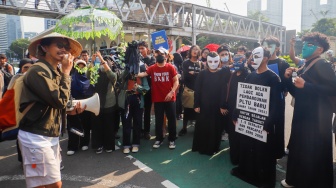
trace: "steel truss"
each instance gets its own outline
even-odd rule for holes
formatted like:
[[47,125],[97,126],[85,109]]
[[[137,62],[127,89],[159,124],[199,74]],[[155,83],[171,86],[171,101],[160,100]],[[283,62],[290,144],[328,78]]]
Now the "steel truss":
[[[79,7],[91,6],[100,8],[105,7],[116,13],[126,26],[124,27],[138,27],[150,29],[167,29],[168,35],[179,36],[191,36],[195,44],[197,35],[205,35],[220,36],[242,40],[257,41],[267,36],[271,35],[280,39],[282,45],[286,40],[285,36],[286,28],[280,25],[265,22],[261,22],[242,16],[214,9],[188,3],[184,3],[171,0],[94,0],[91,2],[88,0],[9,0],[11,5],[0,5],[0,13],[28,16],[51,18],[60,18]],[[35,8],[35,1],[39,1],[39,6]]]

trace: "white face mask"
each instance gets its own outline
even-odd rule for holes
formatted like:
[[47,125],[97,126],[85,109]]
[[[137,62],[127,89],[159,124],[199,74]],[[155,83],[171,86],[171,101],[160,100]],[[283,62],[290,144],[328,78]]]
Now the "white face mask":
[[270,44],[269,46],[267,42],[264,42],[263,45],[263,47],[267,47],[270,51],[271,57],[275,51],[276,47],[276,44]]
[[264,57],[264,49],[261,47],[257,47],[259,48],[255,48],[252,52],[252,56],[254,61],[254,64],[250,65],[256,70],[257,70],[261,64]]
[[207,56],[207,63],[209,67],[211,70],[215,70],[219,67],[220,61],[220,60],[219,56],[213,57]]

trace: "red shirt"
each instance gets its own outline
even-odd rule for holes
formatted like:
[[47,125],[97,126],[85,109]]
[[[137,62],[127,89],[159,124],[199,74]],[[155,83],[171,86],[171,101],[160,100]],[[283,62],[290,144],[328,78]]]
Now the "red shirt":
[[[168,93],[172,90],[174,82],[173,79],[177,74],[177,73],[173,65],[166,63],[164,67],[160,67],[156,64],[153,65],[149,67],[146,71],[147,74],[151,76],[151,86],[152,102],[166,102],[165,99]],[[169,101],[174,101],[176,100],[175,91],[174,94],[171,100]]]

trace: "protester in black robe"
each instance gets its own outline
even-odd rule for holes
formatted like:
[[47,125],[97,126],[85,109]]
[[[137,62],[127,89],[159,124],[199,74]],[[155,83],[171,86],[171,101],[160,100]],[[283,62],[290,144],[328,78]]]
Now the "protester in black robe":
[[[227,128],[229,136],[230,154],[230,159],[232,164],[234,165],[238,165],[239,161],[240,143],[239,137],[239,133],[235,131],[235,126],[233,123],[232,118],[233,112],[236,107],[237,94],[238,82],[244,82],[248,74],[249,74],[247,69],[245,67],[246,59],[245,55],[235,55],[233,59],[234,61],[233,65],[235,70],[234,72],[230,74],[230,77],[226,89],[222,90],[221,101],[221,111],[222,115],[225,115],[226,117]],[[228,110],[226,114],[225,110]]]
[[219,55],[215,52],[210,52],[207,58],[208,69],[202,70],[196,80],[195,89],[195,100],[194,104],[195,112],[199,113],[196,122],[192,147],[192,151],[197,151],[201,154],[212,155],[219,151],[221,140],[221,131],[223,126],[221,122],[220,103],[220,97],[222,86],[227,84],[224,83],[223,74],[228,69],[218,69],[220,62]]
[[[257,70],[246,77],[245,83],[267,86],[270,87],[269,115],[264,122],[263,130],[267,132],[267,139],[266,143],[242,134],[240,136],[240,144],[239,163],[238,167],[232,168],[231,174],[257,187],[274,187],[276,178],[276,157],[275,153],[276,137],[276,128],[275,128],[277,117],[276,113],[279,113],[279,106],[281,103],[281,91],[280,78],[272,71],[267,68],[267,62],[270,56],[270,51],[265,47],[259,47],[253,50],[254,65],[251,65]],[[233,119],[237,122],[237,116],[235,112]],[[234,111],[238,113],[239,115],[239,110]]]
[[[289,64],[285,60],[278,57],[278,54],[280,54],[280,42],[278,38],[271,36],[268,37],[263,39],[262,44],[262,46],[266,47],[270,50],[271,56],[268,62],[268,67],[276,73],[281,79],[281,88],[282,92],[281,96],[282,100],[281,105],[281,111],[279,110],[277,116],[278,114],[278,119],[276,122],[276,128],[278,129],[275,136],[277,137],[276,142],[277,140],[276,147],[276,158],[279,159],[283,157],[285,153],[284,154],[285,144],[284,134],[285,126],[285,98],[288,92],[287,86],[288,82],[288,79],[284,79],[284,74],[287,68],[289,68]],[[291,82],[289,79],[289,83]]]
[[[328,50],[330,46],[327,36],[317,33],[309,33],[302,38],[303,44],[302,55],[306,62],[304,67],[296,73],[300,76],[294,79],[294,84],[289,84],[288,89],[292,96],[295,97],[294,112],[292,122],[291,136],[289,142],[290,151],[288,157],[286,179],[280,182],[285,187],[313,188],[318,187],[329,188],[333,187],[333,163],[332,140],[332,112],[331,101],[328,96],[336,96],[336,77],[327,61],[323,59],[316,60],[323,53]],[[285,75],[287,79],[291,79],[292,72],[295,68],[288,68]]]

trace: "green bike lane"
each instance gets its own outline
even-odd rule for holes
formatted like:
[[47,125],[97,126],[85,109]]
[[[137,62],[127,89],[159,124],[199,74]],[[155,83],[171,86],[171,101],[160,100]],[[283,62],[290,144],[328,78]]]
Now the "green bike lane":
[[[202,188],[206,187],[219,188],[248,188],[253,186],[231,175],[230,172],[234,166],[230,163],[229,154],[229,145],[228,141],[222,141],[221,143],[220,152],[212,156],[202,155],[197,152],[192,152],[191,149],[192,146],[194,127],[189,125],[188,132],[184,137],[179,137],[176,141],[176,147],[173,151],[168,148],[169,141],[166,137],[163,143],[158,149],[151,148],[155,140],[153,135],[150,141],[141,140],[140,153],[130,154],[164,178],[170,181],[180,188]],[[285,164],[285,158],[281,160],[277,166],[277,187],[281,187],[280,182],[285,177],[285,171],[283,168]],[[179,131],[182,126],[182,121],[178,121],[177,131]],[[154,133],[153,124],[151,133]]]

